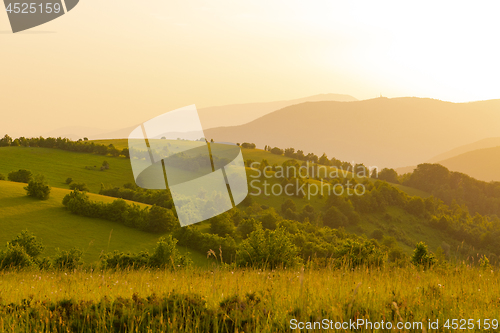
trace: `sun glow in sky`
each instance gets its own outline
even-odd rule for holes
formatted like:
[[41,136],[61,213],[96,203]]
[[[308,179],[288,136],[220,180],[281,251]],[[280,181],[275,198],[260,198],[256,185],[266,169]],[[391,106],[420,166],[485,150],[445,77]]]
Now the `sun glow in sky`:
[[59,19],[24,33],[11,34],[6,13],[0,12],[0,111],[1,115],[0,132],[15,135],[38,135],[59,127],[78,125],[106,129],[131,126],[170,110],[187,105],[195,104],[200,107],[238,103],[292,99],[322,93],[343,93],[362,99],[373,98],[381,94],[387,97],[416,96],[459,102],[500,98],[500,21],[498,17],[500,6],[496,1],[478,3],[454,1],[229,1],[163,1],[82,0],[74,10]]

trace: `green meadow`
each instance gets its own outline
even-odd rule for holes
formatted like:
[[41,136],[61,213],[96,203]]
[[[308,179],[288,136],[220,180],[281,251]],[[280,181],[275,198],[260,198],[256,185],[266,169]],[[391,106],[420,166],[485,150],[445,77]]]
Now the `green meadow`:
[[[52,188],[50,197],[47,201],[42,201],[28,197],[24,188],[25,184],[16,183],[5,181],[0,181],[0,225],[2,229],[0,236],[0,243],[2,247],[23,230],[27,229],[35,235],[46,247],[44,255],[49,256],[56,254],[56,247],[65,250],[76,247],[84,251],[84,262],[91,263],[98,261],[101,252],[111,252],[115,250],[126,252],[152,251],[161,235],[156,235],[127,227],[121,224],[101,219],[95,219],[74,215],[67,211],[62,204],[63,197],[68,194],[70,190]],[[206,256],[200,254],[194,251],[190,251],[192,260],[197,264],[204,264]],[[94,194],[89,194],[91,200],[109,203],[116,199]],[[189,252],[185,248],[179,247],[180,251],[184,253]],[[143,207],[148,205],[135,203]]]
[[[40,174],[44,175],[50,186],[60,188],[69,189],[69,187],[65,182],[67,178],[71,178],[76,182],[85,182],[93,193],[98,193],[102,183],[118,186],[134,181],[129,160],[123,157],[115,157],[66,151],[57,149],[43,148],[19,147],[2,147],[0,150],[0,173],[6,177],[9,172],[24,169],[30,170],[34,174]],[[105,160],[110,164],[110,169],[103,171],[98,170]],[[88,170],[86,167],[94,168],[95,165],[96,170]]]
[[[0,272],[0,332],[231,332],[297,332],[301,331],[362,332],[454,332],[452,320],[466,328],[468,332],[498,332],[500,307],[500,277],[498,271],[474,269],[465,264],[453,267],[424,270],[413,267],[377,269],[363,268],[319,269],[255,270],[227,269],[214,266],[210,269],[186,269],[175,271],[110,271],[40,272],[36,271]],[[330,326],[326,329],[304,330],[295,329],[300,321],[304,325],[325,322],[329,325],[360,320],[397,325],[407,325],[406,329],[377,329],[361,326],[356,330],[340,329]],[[428,329],[429,322],[437,322],[439,329]]]

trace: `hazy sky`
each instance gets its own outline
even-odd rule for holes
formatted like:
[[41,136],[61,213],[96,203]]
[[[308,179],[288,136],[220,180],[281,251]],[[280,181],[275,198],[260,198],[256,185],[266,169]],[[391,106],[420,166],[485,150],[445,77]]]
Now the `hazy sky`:
[[148,1],[80,0],[80,4],[68,14],[54,21],[23,33],[11,34],[7,15],[2,9],[0,16],[0,134],[38,135],[63,126],[83,126],[112,129],[134,125],[170,110],[192,104],[202,107],[235,103],[292,99],[322,93],[349,94],[359,99],[373,98],[381,94],[388,97],[411,96],[428,97],[457,102],[500,98],[500,49],[498,41],[500,32],[499,7],[495,2],[423,1],[233,1],[188,1],[152,0]]

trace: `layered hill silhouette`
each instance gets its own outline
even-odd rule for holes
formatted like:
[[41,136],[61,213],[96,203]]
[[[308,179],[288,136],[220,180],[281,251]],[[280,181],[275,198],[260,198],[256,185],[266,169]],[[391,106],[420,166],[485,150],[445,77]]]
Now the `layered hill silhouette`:
[[485,181],[500,181],[500,145],[496,147],[480,149],[467,152],[439,162],[442,165],[449,169],[449,170],[464,173],[474,178]]
[[485,139],[469,144],[458,147],[444,153],[436,156],[427,161],[429,163],[438,163],[444,160],[475,150],[487,148],[491,148],[500,146],[500,137],[489,138]]
[[348,102],[357,101],[357,99],[349,95],[337,94],[329,93],[331,94],[320,94],[303,98],[283,101],[256,103],[237,104],[202,108],[198,111],[202,125],[206,129],[224,126],[233,126],[242,125],[270,113],[288,106],[294,105],[306,102],[329,101]]
[[268,145],[283,148],[289,147],[319,154],[325,153],[330,157],[381,167],[399,167],[418,164],[453,148],[490,137],[496,137],[500,132],[500,100],[493,100],[465,103],[454,103],[424,98],[405,97],[392,99],[382,98],[351,102],[308,102],[283,108],[244,125],[209,129],[205,133],[207,138],[219,141],[244,142],[255,142],[259,148]]
[[[203,108],[198,109],[199,118],[204,129],[225,126],[235,126],[247,123],[265,115],[285,107],[310,101],[345,101],[343,102],[357,101],[357,99],[349,95],[328,93],[315,95],[297,99],[271,102],[251,103],[226,105]],[[76,139],[86,136],[92,139],[117,139],[128,138],[131,131],[141,124],[114,131],[95,133],[82,132],[78,135],[73,134],[71,138]],[[65,133],[69,131],[66,129],[62,129],[58,132]]]
[[[494,148],[500,146],[500,137],[485,139],[469,144],[458,147],[429,159],[426,163],[437,163],[445,166],[450,170],[469,174],[475,178],[486,181],[500,181],[500,168],[498,168],[498,160],[500,160],[499,149],[492,149],[488,150],[487,148]],[[411,173],[417,166],[409,166],[395,169],[400,174]]]

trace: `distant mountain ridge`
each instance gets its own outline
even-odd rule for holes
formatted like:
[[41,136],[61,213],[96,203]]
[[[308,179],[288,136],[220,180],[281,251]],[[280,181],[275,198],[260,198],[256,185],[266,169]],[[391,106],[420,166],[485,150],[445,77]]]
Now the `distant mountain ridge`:
[[468,175],[474,178],[485,181],[500,181],[500,145],[496,147],[479,149],[467,152],[439,162],[439,163],[452,171],[457,171]]
[[[482,150],[486,148],[492,148],[500,146],[500,137],[493,138],[488,138],[455,148],[444,153],[438,155],[428,160],[426,163],[437,163],[445,166],[451,170],[469,174],[475,178],[485,181],[492,181],[490,180],[500,181],[500,169],[492,172],[489,171],[485,173],[483,168],[479,165],[474,167],[471,163],[471,158],[480,158],[474,163],[484,165],[485,164],[495,163],[497,158],[496,154],[497,150],[489,150],[490,154],[482,155],[479,153],[471,153],[478,150]],[[411,173],[416,167],[416,165],[399,168],[396,168],[397,173],[400,174]],[[467,156],[457,157],[463,154],[467,154]]]
[[[309,101],[341,101],[346,102],[357,101],[357,99],[349,95],[328,93],[315,95],[297,99],[269,102],[244,103],[209,107],[197,109],[203,129],[225,126],[234,126],[247,123],[267,114],[290,105],[298,104]],[[75,126],[57,129],[50,132],[50,136],[57,136],[67,137],[73,140],[85,137],[92,139],[116,139],[127,138],[133,129],[141,124],[137,124],[126,128],[110,131],[99,130],[91,128],[84,130]],[[166,113],[171,110],[165,110]],[[144,119],[145,122],[150,119]]]
[[397,167],[417,164],[450,149],[475,141],[496,136],[500,133],[500,100],[494,100],[464,103],[455,103],[425,98],[405,97],[392,99],[380,98],[345,103],[339,102],[308,102],[287,107],[264,116],[245,125],[215,128],[205,131],[207,138],[219,141],[242,142],[255,142],[259,148],[268,145],[284,148],[291,147],[318,154],[326,153],[330,157],[382,167]]
[[447,152],[438,155],[428,160],[428,163],[434,163],[448,159],[465,153],[479,149],[487,148],[491,148],[495,147],[500,146],[500,137],[495,137],[493,138],[488,138],[469,144],[455,148]]
[[290,100],[271,102],[251,103],[227,105],[202,108],[198,110],[202,125],[204,129],[208,129],[216,127],[221,127],[242,125],[252,121],[272,112],[283,108],[289,106],[306,102],[327,101],[348,102],[359,101],[350,95],[336,94],[330,93],[328,94],[320,94],[302,98]]

